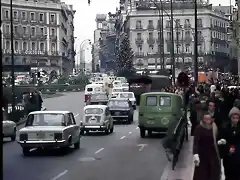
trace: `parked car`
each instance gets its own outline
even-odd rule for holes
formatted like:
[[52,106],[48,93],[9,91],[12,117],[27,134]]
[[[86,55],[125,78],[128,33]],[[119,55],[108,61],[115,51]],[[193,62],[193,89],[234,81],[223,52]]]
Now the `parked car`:
[[113,133],[114,127],[113,120],[110,113],[109,107],[105,105],[88,105],[84,107],[84,109],[83,122],[82,120],[80,124],[81,130],[81,134],[87,133],[90,131],[104,131],[106,135],[107,134]]
[[133,119],[134,109],[131,103],[132,102],[127,99],[115,98],[113,98],[109,100],[108,104],[109,110],[110,108],[111,115],[115,122],[116,121],[125,121],[129,123],[127,124],[131,124],[133,121]]
[[80,127],[76,123],[73,113],[69,111],[34,111],[29,114],[24,128],[20,129],[19,134],[19,139],[18,143],[21,145],[22,149],[24,155],[27,156],[32,148],[42,148],[46,149],[51,148],[60,148],[65,151],[71,146],[74,145],[75,150],[80,148]]
[[12,121],[8,120],[7,120],[6,116],[7,117],[4,109],[2,109],[3,115],[2,127],[3,129],[2,128],[3,132],[3,138],[8,137],[10,137],[12,141],[15,141],[16,137],[16,123]]

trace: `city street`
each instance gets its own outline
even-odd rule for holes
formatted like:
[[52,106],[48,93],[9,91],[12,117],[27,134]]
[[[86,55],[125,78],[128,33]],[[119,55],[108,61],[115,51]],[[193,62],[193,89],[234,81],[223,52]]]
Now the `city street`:
[[[32,155],[29,157],[23,157],[21,147],[15,142],[11,142],[7,139],[4,139],[5,143],[3,145],[3,180],[80,180],[147,180],[145,179],[157,180],[161,179],[161,176],[167,163],[166,156],[161,144],[162,139],[158,137],[154,137],[141,139],[139,135],[139,131],[137,127],[137,117],[135,113],[134,123],[130,125],[115,125],[114,134],[106,135],[99,133],[86,135],[82,137],[80,150],[70,150],[68,154],[64,155],[56,151],[44,152],[32,151]],[[44,100],[44,105],[49,110],[71,110],[75,115],[76,120],[79,124],[84,104],[84,96],[83,92],[77,92],[73,93],[68,93],[64,96],[47,99]]]

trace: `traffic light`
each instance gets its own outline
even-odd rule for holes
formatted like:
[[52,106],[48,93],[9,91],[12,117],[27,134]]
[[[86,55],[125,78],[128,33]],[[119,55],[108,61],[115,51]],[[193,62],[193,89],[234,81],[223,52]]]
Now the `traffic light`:
[[88,5],[90,5],[91,1],[92,0],[88,0]]
[[177,80],[178,85],[181,87],[188,87],[189,85],[189,79],[188,75],[184,72],[180,72],[182,73],[179,73]]
[[40,72],[37,72],[37,77],[40,78],[41,76]]

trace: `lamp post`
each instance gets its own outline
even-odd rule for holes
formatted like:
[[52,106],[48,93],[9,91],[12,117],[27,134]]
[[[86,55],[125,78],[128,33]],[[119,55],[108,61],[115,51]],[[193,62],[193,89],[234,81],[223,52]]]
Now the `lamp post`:
[[174,48],[174,36],[173,21],[174,21],[173,18],[173,0],[171,0],[170,3],[171,15],[170,13],[171,21],[171,54],[172,62],[171,60],[172,64],[172,74],[173,82],[175,85],[175,63]]
[[198,27],[197,22],[197,0],[194,0],[194,14],[195,24],[195,28],[194,43],[195,41],[194,48],[194,78],[195,86],[197,86],[198,80],[198,30],[197,25]]
[[11,78],[12,92],[12,111],[14,114],[15,110],[15,70],[14,53],[14,44],[13,40],[14,36],[13,27],[13,0],[10,0],[10,23],[11,39],[11,64],[12,62],[11,70],[11,74],[12,80]]

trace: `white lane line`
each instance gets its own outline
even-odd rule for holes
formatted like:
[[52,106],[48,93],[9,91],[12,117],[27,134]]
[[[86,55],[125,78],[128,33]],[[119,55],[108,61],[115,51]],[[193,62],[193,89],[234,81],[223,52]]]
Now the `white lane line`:
[[97,154],[104,150],[104,148],[102,148],[98,150],[94,153]]
[[136,129],[139,129],[139,127],[136,127]]
[[68,171],[69,170],[66,170],[64,171],[51,179],[52,180],[56,180],[60,178],[65,175]]
[[129,135],[133,133],[131,132],[129,132]]
[[146,148],[147,144],[139,144],[136,146],[140,147],[139,150],[140,151],[142,151],[144,148],[145,146]]
[[161,180],[167,180],[169,175],[169,173],[171,169],[171,162],[168,161],[167,165],[165,167],[162,175],[160,179]]
[[119,139],[123,139],[127,136],[123,136]]
[[79,113],[73,116],[75,117],[75,118],[80,115],[79,114]]

